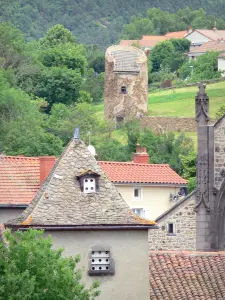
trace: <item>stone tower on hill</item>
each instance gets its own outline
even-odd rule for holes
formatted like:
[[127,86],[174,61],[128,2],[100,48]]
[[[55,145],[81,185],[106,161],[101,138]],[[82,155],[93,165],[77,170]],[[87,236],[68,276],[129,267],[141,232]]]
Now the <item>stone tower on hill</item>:
[[138,119],[147,114],[148,96],[148,79],[147,58],[144,52],[140,49],[130,46],[119,46],[110,46],[107,50],[105,56],[105,79],[104,102],[104,109],[105,119],[110,120],[115,120],[117,123],[125,120],[131,120]]

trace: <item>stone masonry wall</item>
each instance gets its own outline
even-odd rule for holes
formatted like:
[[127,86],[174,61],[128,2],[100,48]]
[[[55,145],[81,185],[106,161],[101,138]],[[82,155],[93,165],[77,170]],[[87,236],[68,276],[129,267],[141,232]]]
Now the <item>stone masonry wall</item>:
[[142,117],[140,124],[141,128],[150,129],[156,133],[160,133],[169,131],[186,132],[192,132],[197,131],[197,124],[194,118],[185,118],[167,117],[147,116],[143,118]]
[[[141,119],[140,124],[141,128],[148,129],[150,129],[156,133],[160,133],[172,131],[181,132],[193,132],[197,131],[197,123],[195,119],[193,118],[183,117],[170,117],[150,116],[146,116]],[[215,123],[215,119],[210,121],[211,124]]]
[[225,117],[223,117],[216,125],[215,123],[214,138],[214,148],[215,146],[214,153],[215,156],[214,161],[214,184],[217,189],[219,189],[221,185],[223,179],[225,175],[222,171],[225,170]]
[[[117,117],[121,117],[125,120],[129,120],[138,119],[147,114],[148,110],[148,83],[147,60],[146,56],[141,50],[134,47],[111,46],[107,49],[105,59],[105,73],[104,96],[104,111],[105,119],[110,120],[116,120]],[[136,73],[127,71],[119,72],[114,71],[115,65],[116,63],[111,55],[114,50],[127,51],[136,53],[137,52],[139,56],[138,58],[139,72]],[[123,85],[127,90],[125,94],[120,92]]]
[[[156,221],[159,228],[158,230],[149,230],[149,250],[189,250],[193,251],[196,250],[196,213],[194,212],[195,200],[195,194],[193,194],[188,197],[177,206],[157,222],[157,219]],[[168,234],[168,224],[172,222],[175,226],[175,234]]]

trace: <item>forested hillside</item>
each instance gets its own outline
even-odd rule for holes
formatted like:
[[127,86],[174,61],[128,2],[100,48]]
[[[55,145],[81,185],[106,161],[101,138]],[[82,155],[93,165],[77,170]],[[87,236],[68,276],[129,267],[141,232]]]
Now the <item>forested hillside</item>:
[[27,40],[37,39],[43,36],[47,29],[56,24],[62,24],[71,31],[77,38],[79,42],[90,44],[106,45],[114,43],[118,38],[122,30],[124,24],[128,23],[131,16],[140,13],[145,16],[148,8],[157,7],[170,12],[175,12],[179,9],[187,6],[194,10],[202,8],[208,13],[224,19],[225,7],[225,0],[172,0],[113,0],[115,1],[104,0],[15,0],[11,1],[7,0],[1,0],[0,21],[9,21],[22,30]]

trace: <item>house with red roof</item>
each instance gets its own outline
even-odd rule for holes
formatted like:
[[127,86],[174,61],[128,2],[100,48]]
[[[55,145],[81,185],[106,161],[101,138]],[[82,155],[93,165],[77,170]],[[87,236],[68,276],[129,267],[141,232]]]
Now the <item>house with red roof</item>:
[[1,155],[0,158],[0,224],[5,222],[10,219],[14,218],[20,215],[23,211],[30,203],[38,191],[41,185],[51,170],[56,160],[55,156],[28,157],[20,156],[9,156]]
[[124,199],[136,214],[142,217],[153,220],[166,211],[187,194],[187,180],[182,178],[173,170],[172,170],[168,164],[153,164],[149,163],[149,157],[145,147],[137,146],[132,162],[121,162],[99,161],[98,163],[104,171],[108,177],[114,184]]

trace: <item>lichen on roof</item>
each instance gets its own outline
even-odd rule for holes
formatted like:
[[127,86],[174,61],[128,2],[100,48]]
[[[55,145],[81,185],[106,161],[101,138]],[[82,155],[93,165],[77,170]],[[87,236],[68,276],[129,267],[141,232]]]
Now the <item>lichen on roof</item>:
[[[8,226],[57,226],[70,225],[74,226],[99,225],[151,225],[155,223],[138,218],[135,214],[130,213],[130,209],[119,193],[102,170],[83,142],[79,140],[72,140],[68,145],[64,152],[55,165],[39,191],[29,206],[19,218],[12,220],[7,223]],[[77,176],[87,171],[89,170],[100,175],[99,180],[99,189],[96,193],[86,194],[81,191],[80,185]]]

